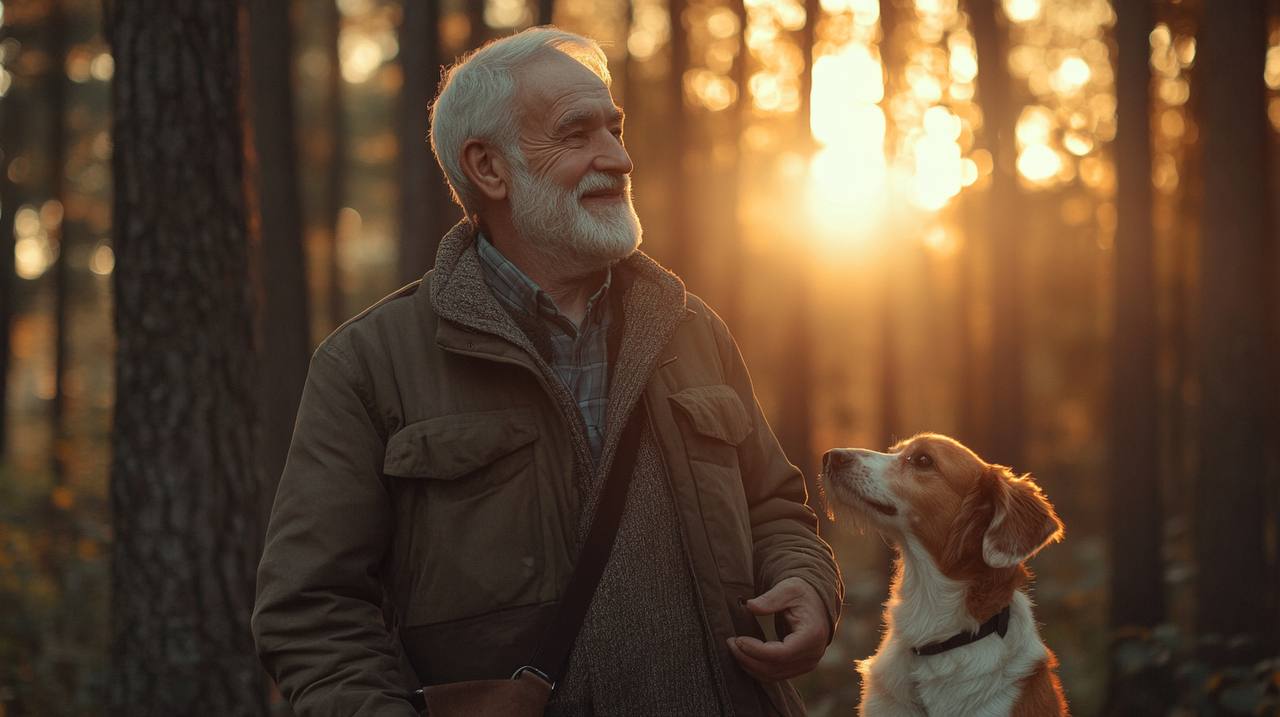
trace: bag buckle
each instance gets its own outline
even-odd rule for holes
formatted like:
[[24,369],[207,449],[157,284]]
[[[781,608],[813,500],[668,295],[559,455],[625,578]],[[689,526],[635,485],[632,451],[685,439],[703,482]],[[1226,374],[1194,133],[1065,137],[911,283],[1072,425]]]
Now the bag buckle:
[[555,681],[543,671],[531,665],[524,665],[515,670],[511,677],[514,680],[520,678],[522,674],[527,672],[547,683],[553,691],[556,686]]

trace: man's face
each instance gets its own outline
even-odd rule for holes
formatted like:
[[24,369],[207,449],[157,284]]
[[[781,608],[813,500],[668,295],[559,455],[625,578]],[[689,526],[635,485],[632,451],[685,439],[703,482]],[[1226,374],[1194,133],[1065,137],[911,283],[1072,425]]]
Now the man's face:
[[583,273],[594,272],[630,255],[640,243],[641,227],[631,202],[629,174],[634,167],[622,143],[622,114],[602,81],[580,63],[557,52],[540,59],[522,72],[516,95],[520,117],[520,149],[523,157],[514,157],[510,195],[513,223],[522,237],[537,249]]

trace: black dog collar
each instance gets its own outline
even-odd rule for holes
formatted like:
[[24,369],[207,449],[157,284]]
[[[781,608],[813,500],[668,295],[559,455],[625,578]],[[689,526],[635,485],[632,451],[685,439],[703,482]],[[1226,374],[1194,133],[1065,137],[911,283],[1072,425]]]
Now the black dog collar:
[[961,632],[944,641],[931,643],[918,647],[911,648],[913,653],[917,656],[931,656],[973,643],[993,633],[997,633],[1002,639],[1008,631],[1010,615],[1010,607],[1006,606],[998,613],[986,621],[974,632]]

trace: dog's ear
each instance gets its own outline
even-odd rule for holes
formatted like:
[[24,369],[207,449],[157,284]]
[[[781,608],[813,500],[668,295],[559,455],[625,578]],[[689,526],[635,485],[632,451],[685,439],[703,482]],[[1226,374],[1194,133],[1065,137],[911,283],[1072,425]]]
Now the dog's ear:
[[983,559],[987,565],[997,568],[1013,567],[1028,559],[1049,543],[1062,538],[1063,526],[1051,505],[1029,475],[1015,477],[1005,467],[993,466],[988,470],[999,473],[992,482],[990,476],[983,477],[994,488],[992,498],[994,511],[983,540]]
[[957,573],[971,570],[982,553],[984,536],[993,518],[994,497],[998,488],[996,475],[983,475],[972,487],[963,499],[960,507],[951,525],[943,552],[941,567],[945,573]]

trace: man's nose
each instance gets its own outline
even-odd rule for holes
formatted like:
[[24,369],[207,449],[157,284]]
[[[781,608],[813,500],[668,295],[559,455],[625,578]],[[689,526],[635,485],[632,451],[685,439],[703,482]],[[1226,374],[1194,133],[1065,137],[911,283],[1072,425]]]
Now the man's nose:
[[854,457],[851,450],[843,449],[833,449],[828,451],[823,455],[822,460],[823,469],[824,473],[840,467],[853,461]]
[[594,168],[599,171],[614,174],[630,175],[634,168],[633,163],[620,138],[613,138],[614,140],[609,147],[597,155]]

